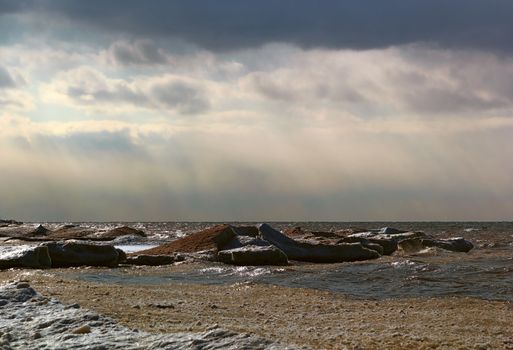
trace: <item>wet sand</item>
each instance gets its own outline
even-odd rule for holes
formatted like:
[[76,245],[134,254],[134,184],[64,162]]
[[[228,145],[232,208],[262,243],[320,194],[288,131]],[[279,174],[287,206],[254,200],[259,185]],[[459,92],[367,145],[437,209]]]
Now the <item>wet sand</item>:
[[[287,344],[321,349],[513,349],[513,304],[509,302],[490,301],[468,297],[368,300],[358,300],[339,294],[323,291],[246,283],[231,285],[207,285],[171,284],[154,286],[136,285],[121,285],[81,281],[69,277],[70,270],[55,269],[46,271],[23,270],[0,271],[0,283],[12,280],[26,280],[41,294],[54,297],[65,303],[75,303],[111,317],[129,327],[154,332],[203,331],[214,325],[233,331],[252,333]],[[201,267],[195,263],[177,266],[134,268],[129,270],[130,274],[140,275],[184,271]],[[73,269],[75,273],[107,271],[103,269]]]

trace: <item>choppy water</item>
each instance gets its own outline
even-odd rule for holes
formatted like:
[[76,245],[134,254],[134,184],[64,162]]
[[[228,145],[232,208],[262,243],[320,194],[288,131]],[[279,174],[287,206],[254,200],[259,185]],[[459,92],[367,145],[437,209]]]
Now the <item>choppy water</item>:
[[[220,264],[187,272],[144,274],[136,276],[126,273],[122,269],[99,273],[82,273],[75,276],[89,281],[148,285],[182,283],[205,284],[235,284],[248,282],[273,284],[291,287],[327,290],[359,298],[373,299],[394,298],[425,297],[467,296],[493,300],[513,301],[513,223],[509,222],[386,222],[314,223],[283,222],[270,224],[278,229],[299,226],[316,231],[332,231],[352,227],[366,228],[393,227],[407,230],[422,231],[438,237],[462,236],[474,242],[476,248],[469,253],[454,253],[430,248],[416,255],[397,255],[366,262],[323,265],[299,264],[284,268],[266,267],[235,267]],[[129,225],[145,230],[150,236],[150,241],[172,240],[212,225],[216,223],[133,223]],[[88,223],[99,228],[113,227],[120,223]]]

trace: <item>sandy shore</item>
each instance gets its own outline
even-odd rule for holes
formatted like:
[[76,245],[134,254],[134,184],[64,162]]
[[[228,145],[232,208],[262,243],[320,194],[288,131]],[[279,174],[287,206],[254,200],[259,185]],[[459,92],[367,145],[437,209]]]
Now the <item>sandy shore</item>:
[[[55,269],[42,271],[24,270],[0,271],[0,282],[26,280],[40,293],[57,298],[64,303],[78,303],[82,306],[112,317],[128,327],[154,332],[202,331],[216,324],[223,328],[239,332],[249,332],[288,344],[318,349],[513,349],[513,305],[509,302],[500,302],[469,298],[394,299],[381,301],[357,300],[341,295],[322,291],[253,284],[239,284],[227,286],[172,284],[155,286],[103,284],[74,280],[65,276],[71,271]],[[133,269],[133,274],[153,274],[195,268],[194,264],[183,266]],[[76,273],[97,271],[94,269],[76,269]]]

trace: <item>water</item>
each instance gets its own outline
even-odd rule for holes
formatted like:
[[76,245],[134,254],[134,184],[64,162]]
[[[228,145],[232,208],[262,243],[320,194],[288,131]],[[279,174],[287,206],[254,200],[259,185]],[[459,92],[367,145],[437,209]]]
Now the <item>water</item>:
[[[86,273],[76,274],[77,278],[100,282],[153,285],[178,283],[211,284],[264,283],[291,287],[321,289],[352,296],[356,298],[376,299],[393,298],[462,296],[476,297],[485,299],[513,301],[513,222],[302,222],[269,223],[279,230],[299,226],[314,231],[335,231],[351,227],[366,228],[393,227],[406,230],[421,231],[436,237],[449,237],[460,236],[470,240],[475,244],[475,249],[468,253],[455,253],[432,249],[427,249],[419,254],[405,256],[397,255],[366,262],[324,265],[298,264],[284,268],[264,267],[234,267],[221,264],[206,268],[200,268],[187,272],[139,274],[135,276],[121,269],[98,273]],[[165,241],[169,241],[216,224],[217,223],[172,223],[79,223],[101,230],[106,230],[120,225],[127,225],[144,230],[149,236],[144,245],[152,245]],[[128,249],[133,251],[139,247],[131,245]],[[236,225],[257,223],[233,223]]]
[[406,259],[390,262],[347,263],[325,266],[313,269],[298,267],[277,268],[273,267],[241,267],[221,266],[199,269],[193,271],[163,274],[141,275],[136,276],[117,270],[99,273],[86,273],[75,276],[86,281],[123,284],[157,285],[179,283],[206,284],[225,284],[230,285],[250,282],[272,284],[289,287],[319,289],[348,295],[356,298],[373,299],[434,297],[463,296],[475,297],[483,299],[513,301],[513,258],[498,258],[494,259],[476,259],[459,263],[455,261],[436,263],[425,260]]

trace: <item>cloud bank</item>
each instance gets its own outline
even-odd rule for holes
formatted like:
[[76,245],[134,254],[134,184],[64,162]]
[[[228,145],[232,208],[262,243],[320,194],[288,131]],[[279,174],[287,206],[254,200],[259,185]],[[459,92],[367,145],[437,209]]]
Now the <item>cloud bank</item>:
[[509,37],[513,12],[509,1],[331,1],[218,1],[214,2],[136,1],[29,1],[0,1],[0,28],[10,27],[6,39],[0,42],[0,215],[27,220],[485,220],[510,219],[513,211],[512,152],[513,146],[513,59]]

